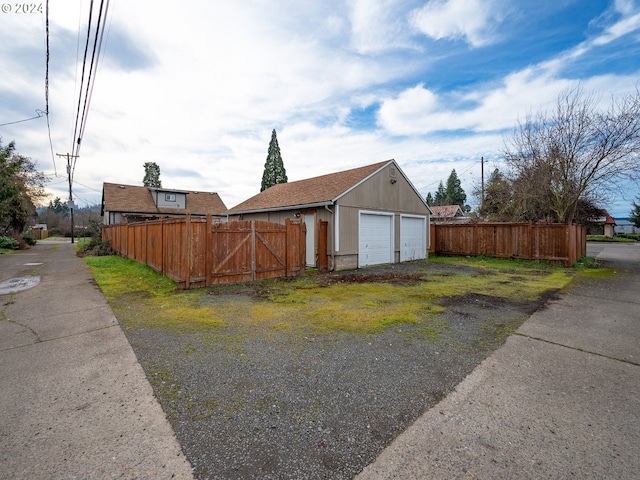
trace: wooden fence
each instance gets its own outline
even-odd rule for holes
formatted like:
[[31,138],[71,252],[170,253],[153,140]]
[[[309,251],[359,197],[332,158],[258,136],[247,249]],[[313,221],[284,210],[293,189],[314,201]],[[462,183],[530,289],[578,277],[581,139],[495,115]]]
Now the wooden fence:
[[33,234],[35,239],[38,240],[43,240],[49,238],[49,231],[47,230],[33,229],[31,231]]
[[586,230],[584,226],[557,224],[540,225],[529,223],[477,223],[473,224],[431,224],[431,239],[430,252],[445,255],[483,255],[500,258],[515,258],[548,262],[570,266],[586,254]]
[[103,226],[102,239],[109,242],[112,249],[120,255],[148,265],[156,271],[172,279],[183,289],[221,284],[226,284],[280,277],[294,276],[305,272],[305,240],[306,230],[303,222],[286,220],[285,225],[258,221],[241,221],[213,224],[211,216],[192,219],[188,214],[186,218],[162,220],[138,223]]

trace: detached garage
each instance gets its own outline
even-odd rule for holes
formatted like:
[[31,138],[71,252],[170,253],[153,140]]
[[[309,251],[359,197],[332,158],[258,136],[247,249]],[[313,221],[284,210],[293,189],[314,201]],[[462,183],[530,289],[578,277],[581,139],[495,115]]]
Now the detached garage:
[[229,220],[261,220],[279,223],[284,223],[285,218],[304,220],[307,225],[307,264],[311,267],[317,266],[320,224],[326,222],[327,229],[327,249],[330,269],[340,270],[426,258],[429,244],[429,217],[431,212],[425,201],[394,160],[303,180],[276,185],[228,210]]

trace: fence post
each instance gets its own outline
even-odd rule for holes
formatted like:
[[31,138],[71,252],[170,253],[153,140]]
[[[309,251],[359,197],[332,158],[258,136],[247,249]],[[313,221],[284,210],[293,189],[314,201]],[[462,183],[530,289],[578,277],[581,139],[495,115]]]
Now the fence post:
[[319,222],[318,249],[318,267],[321,272],[325,272],[328,271],[328,256],[327,252],[328,248],[328,221],[322,220]]
[[284,248],[285,270],[285,276],[290,278],[291,274],[291,266],[290,257],[291,257],[289,248],[291,243],[290,240],[290,236],[291,222],[288,216],[285,220],[285,229]]
[[183,263],[186,267],[185,276],[185,289],[189,289],[190,285],[191,256],[191,214],[187,213],[185,220],[185,242],[183,250]]
[[533,224],[531,220],[529,222],[529,230],[528,228],[529,234],[529,260],[533,260],[534,250],[534,235]]
[[122,255],[124,258],[128,258],[128,250],[129,228],[129,224],[128,219],[127,217],[124,225],[125,225],[123,229],[124,231],[124,236],[122,244],[123,248]]
[[478,256],[479,254],[479,245],[478,230],[479,226],[477,221],[474,226],[474,231],[473,229],[474,234],[473,241],[474,256]]
[[212,218],[212,214],[206,214],[206,220],[205,249],[206,247],[205,256],[205,284],[208,288],[212,283],[212,265],[213,251],[212,253],[213,245]]
[[164,228],[164,220],[162,217],[160,220],[160,246],[162,254],[161,256],[162,258],[161,271],[163,275],[166,275],[165,269],[166,263],[166,258],[165,243],[164,239],[165,235]]
[[256,274],[256,241],[255,220],[251,220],[251,262],[252,280],[255,281],[257,277]]
[[146,264],[150,263],[148,261],[148,247],[149,237],[148,220],[145,220],[145,227],[144,242],[145,240],[144,247],[144,263]]

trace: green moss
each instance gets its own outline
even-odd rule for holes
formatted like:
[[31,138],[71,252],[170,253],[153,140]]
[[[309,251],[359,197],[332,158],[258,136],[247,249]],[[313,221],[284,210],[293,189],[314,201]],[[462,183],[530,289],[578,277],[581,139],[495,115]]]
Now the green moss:
[[418,329],[425,338],[438,338],[442,333],[442,326],[432,323],[435,315],[447,309],[441,305],[443,298],[475,294],[519,301],[535,301],[546,291],[562,289],[570,281],[576,270],[532,263],[481,258],[456,258],[462,267],[472,267],[440,273],[424,269],[420,278],[409,281],[377,281],[329,283],[323,275],[307,275],[290,280],[270,280],[258,283],[178,292],[174,283],[146,266],[118,257],[87,257],[86,261],[120,321],[129,328],[154,327],[190,331],[215,332],[222,327],[261,328],[274,331],[324,332],[341,331],[366,334],[379,333],[393,326],[404,324],[421,325]]
[[582,276],[598,278],[603,278],[610,277],[616,274],[616,270],[612,268],[588,268],[581,271],[580,274]]

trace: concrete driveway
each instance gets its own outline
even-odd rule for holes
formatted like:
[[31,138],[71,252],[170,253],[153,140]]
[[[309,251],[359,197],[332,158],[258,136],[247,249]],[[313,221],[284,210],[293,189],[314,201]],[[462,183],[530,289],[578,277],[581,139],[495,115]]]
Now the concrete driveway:
[[369,466],[358,476],[358,480],[403,479],[541,479],[625,479],[640,478],[640,244],[589,244],[588,253],[613,269],[604,277],[580,277],[559,298],[532,316],[505,344],[482,363],[442,402],[427,412],[411,427],[402,434]]
[[186,460],[141,368],[118,323],[102,294],[94,284],[89,268],[75,255],[73,244],[42,241],[28,251],[0,256],[0,281],[6,288],[0,292],[0,447],[0,479],[90,479],[127,478],[131,479],[192,478],[191,467]]

